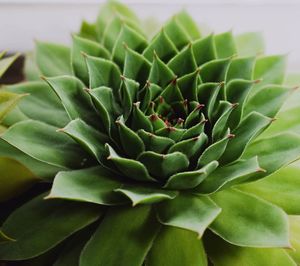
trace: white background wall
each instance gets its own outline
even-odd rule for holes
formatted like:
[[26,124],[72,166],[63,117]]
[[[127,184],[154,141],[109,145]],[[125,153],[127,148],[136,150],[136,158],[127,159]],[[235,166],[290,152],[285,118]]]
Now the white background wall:
[[[300,72],[300,0],[191,0],[187,1],[177,0],[123,0],[122,2],[129,4],[139,15],[141,18],[154,17],[158,17],[162,21],[168,18],[171,14],[184,7],[190,12],[197,22],[208,25],[216,32],[226,31],[231,29],[236,33],[247,31],[262,31],[266,39],[267,49],[267,53],[290,53],[290,59],[289,68]],[[97,14],[99,8],[99,4],[105,1],[89,0],[0,0],[0,50],[25,51],[33,48],[34,44],[33,39],[47,40],[55,42],[70,43],[70,32],[75,31],[79,28],[80,21],[84,18],[90,21],[94,20]]]

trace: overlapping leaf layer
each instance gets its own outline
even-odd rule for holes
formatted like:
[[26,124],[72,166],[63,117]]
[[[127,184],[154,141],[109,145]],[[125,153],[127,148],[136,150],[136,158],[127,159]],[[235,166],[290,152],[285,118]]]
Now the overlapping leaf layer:
[[[294,201],[300,189],[295,178],[299,170],[286,168],[277,172],[281,168],[298,159],[300,155],[300,136],[293,132],[286,132],[271,125],[289,95],[294,91],[294,87],[283,85],[286,56],[264,56],[260,34],[250,33],[235,37],[231,32],[214,35],[202,36],[192,18],[183,11],[172,17],[154,37],[150,39],[135,14],[126,7],[116,2],[109,2],[102,9],[95,24],[83,23],[80,33],[73,35],[72,48],[38,41],[35,56],[37,67],[25,69],[29,80],[41,75],[44,81],[31,81],[7,87],[0,94],[0,119],[3,129],[0,141],[1,203],[3,225],[0,232],[0,259],[9,264],[18,261],[19,265],[91,266],[95,265],[116,266],[171,266],[228,265],[296,265],[299,261],[297,233],[290,240],[289,223],[293,232],[298,230],[297,221],[300,209]],[[297,249],[289,254],[284,249],[292,246]],[[290,224],[286,213],[293,215]],[[281,198],[273,195],[280,192]]]

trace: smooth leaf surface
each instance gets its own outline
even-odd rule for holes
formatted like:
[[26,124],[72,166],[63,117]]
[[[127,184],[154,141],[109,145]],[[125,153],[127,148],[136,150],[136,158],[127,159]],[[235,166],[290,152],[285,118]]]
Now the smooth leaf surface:
[[243,191],[248,192],[266,200],[280,207],[289,214],[296,215],[300,215],[300,208],[299,204],[300,200],[300,168],[296,166],[290,166],[283,168],[271,175],[258,181],[239,186],[238,189]]
[[0,245],[0,260],[17,260],[28,259],[39,255],[52,248],[77,231],[87,226],[97,220],[101,215],[101,210],[96,206],[58,200],[43,200],[44,194],[42,194],[24,205],[11,214],[2,227],[3,232],[16,240],[7,242]]
[[122,186],[120,179],[113,174],[102,167],[98,166],[99,167],[88,168],[79,170],[71,171],[59,172],[56,176],[53,183],[50,194],[46,197],[49,199],[56,198],[78,201],[94,203],[104,205],[113,205],[122,203],[127,201],[124,198],[117,194],[114,190]]
[[10,158],[0,157],[0,167],[1,171],[0,176],[0,202],[10,199],[17,196],[28,189],[35,183],[40,180],[29,170],[22,164],[15,160]]
[[48,125],[44,123],[32,120],[28,120],[26,121],[20,122],[6,130],[1,136],[2,139],[33,158],[51,165],[64,168],[76,168],[86,161],[85,154],[80,151],[75,143],[69,138],[57,132],[55,127]]
[[211,234],[208,234],[204,239],[205,250],[208,252],[208,256],[211,260],[215,266],[231,266],[235,265],[252,266],[264,266],[268,265],[277,266],[296,266],[295,262],[291,258],[284,249],[266,248],[255,248],[241,247],[234,245],[232,245],[218,237]]
[[210,229],[228,242],[240,246],[265,248],[276,247],[290,247],[287,215],[280,208],[254,196],[237,190],[230,189],[216,193],[211,196],[212,200],[223,210],[212,224],[211,223]]
[[107,213],[94,234],[85,247],[81,255],[80,262],[80,266],[101,265],[111,266],[118,265],[121,261],[123,266],[140,266],[143,262],[159,229],[159,225],[156,221],[150,206],[143,206],[139,207],[125,207],[112,209]]
[[72,74],[71,63],[71,53],[69,48],[63,45],[56,44],[37,41],[36,44],[36,52],[35,56],[37,65],[39,69],[42,74],[48,77],[52,77],[60,75],[67,75]]
[[190,194],[186,194],[182,193],[173,200],[163,202],[158,205],[156,209],[157,211],[159,221],[165,225],[178,227],[196,232],[198,235],[199,240],[206,229],[214,220],[219,214],[221,210],[209,197],[205,196],[201,196]]
[[168,226],[164,226],[160,231],[157,237],[154,242],[152,247],[147,257],[147,266],[156,266],[160,265],[169,266],[181,266],[185,265],[192,266],[207,266],[207,260],[205,251],[202,242],[198,239],[196,234],[190,231],[174,227]]

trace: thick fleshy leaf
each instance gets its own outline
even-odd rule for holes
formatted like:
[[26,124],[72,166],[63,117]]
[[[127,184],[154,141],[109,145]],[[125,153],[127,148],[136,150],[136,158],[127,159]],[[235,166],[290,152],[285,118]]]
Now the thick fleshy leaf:
[[89,84],[90,88],[96,88],[101,86],[105,86],[109,87],[113,89],[115,95],[116,95],[120,85],[121,80],[120,77],[121,73],[119,68],[116,64],[109,60],[103,58],[99,58],[91,56],[86,56],[86,62],[88,70],[89,78]]
[[149,78],[148,78],[150,83],[154,83],[158,85],[163,87],[165,86],[172,81],[175,77],[175,75],[171,69],[160,59],[156,53],[157,52],[154,52],[152,65],[151,68],[149,76]]
[[290,166],[284,168],[273,174],[256,182],[251,183],[239,186],[238,189],[258,196],[280,207],[289,214],[296,215],[300,215],[300,204],[299,206],[300,198],[300,168],[296,166]]
[[170,19],[170,20],[166,22],[164,26],[164,30],[168,36],[177,48],[179,50],[186,45],[190,41],[190,37],[187,32],[181,24],[177,18],[177,14]]
[[71,63],[71,53],[69,48],[63,45],[56,44],[37,41],[36,44],[36,55],[35,53],[36,62],[39,68],[40,72],[44,75],[48,77],[52,77],[62,75],[67,75],[72,74]]
[[71,137],[73,139],[100,162],[102,157],[105,150],[104,146],[105,144],[109,139],[108,137],[87,124],[83,121],[79,119],[75,119],[70,122],[67,126],[62,129],[59,129],[59,132],[61,132],[65,133]]
[[123,174],[132,179],[139,181],[154,181],[154,180],[149,174],[145,166],[140,162],[135,160],[122,157],[118,155],[114,149],[107,144],[106,143],[106,147],[108,151],[109,155],[107,159],[112,161],[115,165]]
[[287,215],[280,208],[254,196],[237,190],[230,189],[216,193],[210,197],[221,207],[222,211],[215,221],[211,224],[210,229],[228,242],[239,246],[254,247],[258,247],[262,248],[267,247],[290,247]]
[[178,193],[179,192],[162,189],[155,187],[149,187],[151,186],[146,187],[138,186],[125,185],[115,190],[116,192],[120,192],[131,200],[133,206],[135,206],[139,204],[151,204],[166,200],[171,200],[175,198],[178,194]]
[[137,159],[144,165],[145,165],[151,175],[162,178],[166,178],[175,173],[179,171],[181,171],[187,168],[189,164],[189,160],[188,159],[183,153],[179,152],[175,152],[167,154],[159,154],[151,151],[148,151],[141,153],[139,157]]
[[152,132],[153,131],[153,127],[152,124],[149,119],[145,114],[140,108],[140,102],[136,102],[138,103],[133,104],[132,116],[131,123],[131,129],[135,131],[137,131],[141,129],[144,130]]
[[0,54],[0,79],[7,70],[14,62],[19,56],[19,54],[16,54],[12,56],[7,57],[3,59],[1,59],[2,57],[5,53],[5,52],[1,53]]
[[94,23],[90,23],[85,20],[83,20],[80,26],[80,29],[78,35],[79,36],[86,39],[94,41],[97,41],[97,39],[96,24]]
[[150,206],[131,207],[127,207],[111,209],[109,211],[105,216],[95,233],[85,247],[81,255],[80,262],[80,266],[102,265],[111,266],[118,265],[121,261],[123,266],[141,266],[159,229],[159,226],[152,211]]
[[116,118],[119,114],[119,107],[114,97],[112,89],[107,87],[102,86],[97,88],[87,90],[90,95],[95,106],[96,111],[97,110],[102,122],[103,126],[108,134],[108,135],[112,135],[113,134],[112,130],[116,128],[114,123]]
[[235,41],[237,49],[238,55],[241,56],[252,56],[257,54],[261,54],[264,52],[265,48],[263,37],[263,34],[260,32],[250,32],[246,33],[240,34],[235,37]]
[[7,114],[12,110],[14,109],[14,108],[23,97],[28,96],[28,94],[18,94],[6,91],[1,90],[0,93],[0,122],[2,122],[2,121]]
[[185,265],[192,266],[207,266],[207,260],[205,251],[202,242],[198,239],[196,233],[186,230],[169,226],[164,226],[159,233],[155,240],[146,260],[147,262],[147,266],[156,266],[160,265],[167,266],[181,266]]
[[257,156],[247,160],[241,160],[234,163],[226,166],[220,167],[209,175],[199,186],[196,190],[198,193],[205,194],[209,194],[217,191],[223,188],[223,187],[227,187],[237,183],[239,183],[249,178],[251,173],[252,174],[262,170],[261,169],[258,163]]
[[126,46],[125,45],[126,52],[124,66],[123,75],[128,78],[137,80],[140,84],[144,84],[148,78],[151,66],[150,62],[142,55]]
[[41,161],[32,157],[19,149],[0,138],[0,153],[1,157],[4,157],[13,159],[17,161],[23,165],[29,170],[36,176],[43,179],[48,180],[52,180],[56,173],[60,171],[65,169],[65,167],[61,167],[48,164]]
[[226,84],[226,95],[227,101],[232,102],[230,103],[238,104],[235,109],[230,116],[228,123],[228,126],[233,130],[238,126],[243,115],[244,108],[247,97],[253,86],[255,82],[244,80],[239,79],[235,79]]
[[190,189],[194,188],[200,184],[206,177],[218,167],[218,163],[217,161],[213,161],[198,170],[185,172],[176,173],[170,177],[164,187],[166,188],[175,189]]
[[127,155],[134,159],[145,150],[145,146],[142,140],[137,133],[136,133],[131,129],[125,125],[123,117],[121,117],[121,118],[117,120],[117,123],[119,131],[120,138],[123,149]]
[[[92,225],[74,234],[68,241],[61,249],[59,255],[56,260],[54,264],[50,264],[53,266],[61,266],[74,265],[78,266],[81,252],[94,231],[94,225]],[[34,266],[39,266],[37,265],[31,265]]]
[[28,189],[35,183],[40,180],[28,169],[16,160],[10,158],[0,157],[0,167],[1,171],[0,176],[0,202],[13,198],[17,196]]
[[296,107],[280,112],[276,117],[276,121],[273,123],[271,125],[261,136],[261,137],[265,137],[273,135],[284,132],[287,132],[300,133],[300,107]]
[[236,58],[231,61],[230,65],[226,74],[226,82],[228,82],[233,79],[240,79],[251,80],[253,76],[254,65],[255,61],[255,57],[251,56],[252,57],[242,57]]
[[120,98],[123,109],[123,116],[125,120],[127,120],[132,110],[133,104],[136,100],[139,87],[139,82],[138,84],[135,80],[129,79],[123,76],[121,77],[122,81],[120,89]]
[[6,130],[1,136],[2,139],[31,157],[54,166],[65,168],[77,168],[84,165],[87,158],[85,154],[80,151],[75,143],[66,136],[57,132],[56,133],[56,128],[41,122],[30,120],[20,122]]
[[162,153],[168,149],[171,145],[175,144],[175,143],[172,139],[165,137],[157,136],[152,133],[144,131],[143,129],[138,131],[138,134],[143,141],[147,150],[153,151],[158,153]]
[[177,54],[177,49],[176,47],[168,36],[164,30],[161,30],[152,40],[144,51],[143,54],[149,61],[153,61],[152,60],[154,53],[156,53],[162,61],[167,62],[175,55]]
[[85,38],[80,37],[76,35],[73,35],[73,42],[71,52],[72,67],[75,75],[80,79],[87,85],[89,85],[89,77],[87,68],[86,63],[84,57],[82,53],[86,53],[87,55],[109,59],[110,55],[108,51],[98,43]]
[[175,15],[176,19],[180,25],[184,28],[186,32],[190,37],[192,40],[201,38],[201,34],[198,28],[198,26],[197,24],[189,14],[186,10],[181,10],[180,12]]
[[279,55],[281,56],[266,56],[258,58],[255,65],[254,72],[254,79],[262,79],[262,81],[258,84],[257,84],[255,88],[252,92],[254,92],[258,91],[258,89],[264,85],[269,84],[282,84],[284,80],[287,57],[285,56]]
[[147,46],[147,42],[145,38],[140,34],[133,29],[125,25],[123,25],[117,39],[115,41],[114,46],[112,52],[112,59],[118,63],[119,65],[123,65],[124,64],[125,56],[125,52],[124,44],[130,48],[138,52],[142,52]]
[[205,149],[201,155],[198,160],[198,167],[203,166],[213,161],[213,160],[217,160],[221,157],[225,150],[227,146],[228,142],[233,136],[232,134],[229,134],[222,139],[212,144]]
[[168,66],[174,73],[180,77],[186,74],[193,72],[197,69],[197,66],[194,57],[192,47],[190,44],[189,46],[185,48],[182,50],[168,62]]
[[[29,118],[32,119],[47,123],[54,126],[61,127],[65,126],[69,122],[69,118],[62,104],[59,99],[55,93],[48,85],[43,82],[28,82],[9,86],[8,85],[5,89],[11,92],[20,94],[22,95],[28,93],[29,95],[25,97],[18,103],[18,107],[19,111]],[[13,121],[17,113],[13,110],[9,116],[9,120]]]
[[245,265],[266,266],[266,265],[279,266],[283,265],[286,266],[296,266],[295,262],[291,258],[284,249],[261,248],[257,248],[241,247],[234,245],[232,245],[218,237],[212,234],[208,234],[204,239],[205,250],[208,252],[208,256],[212,262],[216,266],[222,266]]
[[51,78],[46,78],[47,83],[48,83],[58,96],[62,102],[63,105],[71,120],[72,119],[80,118],[90,124],[99,126],[98,117],[95,111],[93,104],[89,95],[84,89],[84,84],[78,79],[72,76],[61,76],[57,77]]
[[265,172],[258,172],[250,176],[249,182],[263,177],[269,175],[283,167],[295,161],[300,158],[300,137],[298,134],[288,133],[282,133],[264,139],[260,139],[249,146],[243,158],[249,158],[253,156],[258,156],[259,163],[262,168],[265,169]]
[[72,171],[59,172],[56,176],[54,180],[50,194],[47,197],[47,199],[57,198],[64,199],[87,202],[99,204],[104,205],[113,205],[122,203],[127,201],[124,198],[117,194],[114,190],[121,187],[122,184],[119,178],[114,174],[113,174],[102,167],[96,167]]
[[294,260],[297,264],[297,266],[300,262],[300,216],[289,216],[290,228],[290,233],[291,237],[290,238],[293,249],[289,250],[288,253]]
[[291,94],[292,90],[291,88],[278,85],[268,85],[263,87],[255,94],[248,100],[245,106],[244,114],[245,116],[251,112],[254,111],[258,112],[266,116],[270,117],[274,117],[278,112],[290,94]]
[[214,40],[216,48],[217,57],[220,58],[224,58],[232,56],[236,54],[237,52],[237,50],[235,44],[233,35],[231,31],[223,33],[214,36]]
[[214,40],[213,35],[207,35],[209,36],[200,39],[196,41],[192,44],[192,47],[197,66],[199,66],[209,61],[216,59],[216,52]]
[[190,194],[181,194],[174,199],[170,201],[166,201],[159,204],[156,209],[157,211],[159,221],[165,225],[173,226],[178,227],[196,232],[200,239],[206,229],[214,220],[219,214],[221,210],[209,197]]
[[2,229],[4,233],[12,237],[16,240],[3,243],[0,246],[0,260],[21,260],[35,257],[49,250],[77,231],[87,226],[95,221],[101,216],[102,212],[97,206],[71,202],[67,202],[59,200],[43,200],[44,193],[24,205],[11,214],[7,220],[3,224]]
[[256,112],[252,112],[246,117],[242,121],[238,127],[232,132],[236,136],[230,140],[225,151],[220,160],[223,163],[227,163],[231,162],[240,158],[244,151],[247,147],[251,140],[264,130],[273,120],[261,114]]
[[183,140],[178,142],[174,144],[169,148],[168,153],[179,152],[183,153],[184,154],[190,159],[200,155],[202,150],[203,150],[208,141],[208,137],[203,133],[198,136],[194,138]]

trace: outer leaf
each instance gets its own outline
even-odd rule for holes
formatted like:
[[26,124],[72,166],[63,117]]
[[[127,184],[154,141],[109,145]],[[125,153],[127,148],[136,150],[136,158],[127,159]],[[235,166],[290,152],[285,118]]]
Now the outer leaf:
[[267,85],[269,86],[262,87],[257,93],[252,96],[246,104],[245,106],[244,115],[246,115],[253,111],[255,111],[269,117],[274,117],[278,112],[292,91],[290,88],[278,85]]
[[8,158],[0,157],[0,167],[1,171],[0,178],[0,202],[10,199],[17,196],[31,187],[34,183],[38,181],[38,179],[35,175],[19,162],[13,159]]
[[237,52],[236,46],[235,45],[234,38],[231,31],[223,33],[214,36],[215,45],[216,47],[217,57],[220,58],[224,58],[229,57],[236,54]]
[[109,140],[107,136],[94,129],[94,128],[90,126],[83,121],[79,119],[75,119],[70,122],[65,128],[59,130],[59,132],[61,132],[65,133],[71,137],[72,138],[88,152],[93,156],[100,162],[102,157],[105,150],[104,146],[107,141]]
[[155,53],[165,62],[168,62],[176,53],[177,55],[177,49],[164,30],[161,30],[152,40],[142,54],[151,62],[155,51]]
[[72,67],[75,75],[82,80],[85,84],[89,85],[89,77],[87,68],[84,57],[81,53],[85,53],[91,56],[99,57],[107,59],[111,58],[110,57],[110,55],[108,51],[98,43],[87,39],[86,38],[82,38],[76,35],[73,35],[73,41],[71,53]]
[[241,160],[234,163],[226,166],[220,167],[215,171],[208,176],[199,186],[196,191],[201,193],[208,194],[215,192],[225,187],[231,186],[232,184],[239,183],[243,181],[248,179],[251,174],[255,173],[260,170],[259,163],[258,165],[257,157],[254,157],[248,160]]
[[70,50],[68,47],[61,45],[51,43],[41,42],[36,42],[36,53],[35,58],[36,58],[39,69],[43,75],[50,77],[62,75],[67,75],[72,74],[71,63],[71,55]]
[[99,125],[98,121],[98,117],[96,113],[90,97],[84,90],[84,84],[78,79],[74,77],[70,76],[62,76],[58,77],[50,78],[45,79],[58,96],[62,102],[63,105],[71,120],[72,119],[80,118],[83,120],[93,125]]
[[19,54],[16,54],[12,56],[4,58],[5,59],[1,59],[2,57],[5,53],[6,52],[4,52],[0,54],[0,79],[6,71],[13,63],[19,56]]
[[78,201],[89,202],[104,205],[113,205],[118,204],[127,201],[122,197],[113,191],[118,188],[122,185],[119,179],[113,174],[109,172],[102,167],[98,166],[98,167],[89,168],[78,170],[73,171],[59,172],[56,176],[50,193],[47,197],[48,199],[53,198],[58,198]]
[[230,189],[214,194],[211,198],[222,208],[222,212],[211,225],[210,229],[228,242],[239,246],[256,247],[290,247],[288,231],[288,224],[287,215],[279,208],[265,201],[248,194],[235,190]]
[[252,175],[249,180],[255,180],[271,174],[276,171],[300,158],[300,139],[299,135],[294,134],[290,133],[283,133],[267,138],[258,140],[251,145],[247,150],[245,154],[244,158],[249,158],[255,154],[255,156],[258,156],[259,163],[262,168],[266,170],[266,172],[258,172]]
[[263,79],[261,80],[263,81],[258,84],[253,92],[258,90],[258,89],[264,85],[269,84],[282,84],[285,76],[285,72],[286,64],[287,59],[286,56],[266,56],[258,59],[257,60],[255,65],[254,74],[254,79]]
[[171,201],[167,201],[160,203],[157,207],[158,218],[160,222],[166,225],[178,227],[196,232],[200,240],[205,230],[214,220],[219,214],[221,210],[209,197],[203,196],[199,196],[191,194],[181,194]]
[[134,50],[138,52],[142,52],[147,46],[147,42],[145,38],[140,34],[133,29],[125,25],[123,25],[117,39],[115,41],[114,46],[112,52],[112,56],[113,60],[117,62],[121,65],[124,65],[125,55],[124,43],[129,47]]
[[197,239],[196,234],[192,232],[178,228],[167,226],[163,227],[155,241],[146,260],[147,262],[147,266],[156,266],[160,265],[169,266],[181,266],[185,265],[194,266],[207,266],[207,260],[204,248],[202,244],[201,240]]
[[2,91],[1,89],[0,94],[0,122],[2,122],[2,121],[7,114],[13,109],[24,96],[28,96],[28,94],[17,94],[10,92]]
[[116,96],[117,91],[119,88],[121,79],[120,78],[121,73],[118,66],[111,61],[106,59],[89,56],[86,56],[86,62],[88,70],[89,76],[89,84],[90,88],[96,88],[102,86],[106,86],[112,88]]
[[160,189],[155,187],[148,187],[124,185],[121,188],[114,190],[123,194],[129,198],[132,202],[133,206],[135,206],[139,204],[151,204],[166,200],[174,199],[178,194],[176,191],[172,191]]
[[199,66],[209,61],[216,59],[216,55],[215,44],[213,39],[213,35],[207,35],[209,36],[200,39],[196,41],[192,44],[192,47],[197,66]]
[[300,222],[300,216],[289,216],[290,227],[291,235],[291,242],[293,249],[288,251],[289,254],[294,260],[297,264],[297,266],[300,262],[300,238],[299,240],[300,234],[300,226],[299,228]]
[[6,242],[0,245],[0,260],[22,260],[31,258],[40,255],[58,244],[75,232],[83,228],[97,220],[101,215],[101,210],[96,206],[77,203],[64,202],[59,200],[43,201],[42,195],[35,198],[21,207],[11,214],[2,227],[4,233],[14,238],[17,241],[12,241]]
[[197,23],[196,23],[186,10],[183,10],[176,14],[176,18],[179,24],[184,28],[186,32],[190,37],[192,39],[198,39],[202,36],[201,35],[199,31]]
[[256,182],[251,183],[239,186],[238,189],[249,193],[254,194],[280,207],[289,214],[300,214],[300,208],[299,204],[300,200],[300,168],[295,166],[290,166],[284,168],[273,174]]
[[65,136],[56,132],[56,128],[38,121],[29,120],[18,123],[7,130],[2,134],[1,138],[13,146],[22,151],[31,157],[54,166],[65,168],[69,168],[78,167],[84,164],[86,160],[85,154],[82,153],[75,144],[75,143]]
[[204,244],[209,257],[215,266],[220,266],[247,265],[264,266],[269,265],[276,266],[280,266],[284,265],[289,266],[296,266],[295,262],[291,258],[284,249],[259,248],[255,248],[241,247],[234,245],[232,245],[213,235],[210,234],[205,237]]
[[241,56],[252,56],[256,54],[261,54],[264,52],[265,48],[263,37],[263,36],[261,32],[247,32],[249,33],[244,33],[236,36],[235,38],[235,42],[237,47],[238,55]]
[[[25,97],[18,103],[18,107],[19,111],[29,118],[32,119],[47,123],[54,126],[61,127],[65,126],[69,122],[69,118],[62,104],[59,99],[55,93],[48,85],[43,82],[28,82],[5,87],[5,89],[11,92],[21,94],[19,95],[30,94],[26,97]],[[16,119],[17,114],[14,110],[7,116],[12,120]],[[51,115],[48,114],[51,113]]]
[[158,231],[159,226],[154,217],[150,206],[132,208],[128,207],[112,209],[108,212],[95,233],[85,247],[81,255],[80,262],[80,266],[102,265],[111,266],[118,265],[121,261],[123,266],[141,266],[147,254]]

